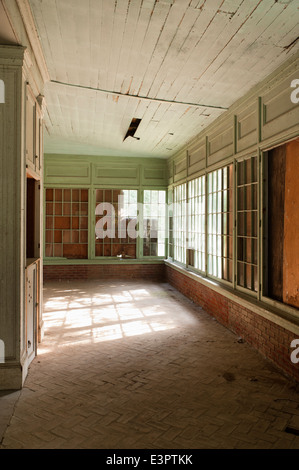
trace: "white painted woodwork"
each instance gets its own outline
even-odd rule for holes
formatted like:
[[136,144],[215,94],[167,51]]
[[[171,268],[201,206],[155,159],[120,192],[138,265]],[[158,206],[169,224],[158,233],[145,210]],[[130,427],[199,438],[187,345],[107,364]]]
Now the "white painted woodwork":
[[29,265],[26,269],[26,348],[28,359],[28,364],[32,361],[35,356],[36,348],[36,342],[37,334],[36,336],[37,322],[37,267],[35,263]]
[[[17,389],[21,388],[27,373],[28,367],[36,351],[36,337],[42,338],[42,310],[37,304],[42,301],[41,288],[42,284],[41,269],[35,277],[30,293],[33,297],[33,302],[28,300],[28,290],[26,284],[28,276],[26,254],[26,186],[26,176],[39,180],[35,186],[41,185],[40,168],[42,164],[42,125],[40,120],[38,127],[36,116],[42,117],[38,102],[31,89],[31,83],[35,84],[35,79],[28,71],[31,61],[28,53],[24,47],[0,46],[0,78],[5,84],[5,103],[0,103],[0,192],[1,196],[0,213],[0,339],[5,344],[5,361],[0,364],[0,389]],[[42,215],[40,195],[36,192],[35,257],[40,258]],[[35,158],[37,149],[40,157]],[[31,341],[33,335],[35,341]],[[35,261],[40,265],[43,263]]]
[[[47,102],[45,149],[46,153],[134,156],[152,156],[167,158],[175,154],[240,98],[299,50],[299,41],[288,47],[298,36],[297,26],[299,21],[298,2],[294,0],[287,2],[268,0],[201,0],[114,0],[58,0],[29,0],[50,77],[44,91]],[[142,119],[137,134],[139,141],[133,138],[123,139],[133,116]],[[249,137],[239,144],[245,148],[250,142]],[[77,86],[72,87],[54,82]]]
[[35,118],[35,99],[33,94],[28,84],[26,87],[26,124],[25,122],[26,130],[26,157],[27,165],[35,172],[35,131],[36,133],[35,125],[36,127]]
[[[24,213],[24,186],[21,182],[24,169],[22,161],[20,136],[21,112],[21,94],[22,74],[21,67],[17,66],[1,65],[1,51],[0,53],[0,78],[5,82],[6,99],[5,104],[0,104],[0,182],[1,194],[0,217],[0,228],[1,232],[0,243],[0,338],[5,343],[5,363],[0,365],[0,382],[1,386],[9,384],[14,388],[20,386],[22,380],[19,374],[14,373],[21,361],[24,345],[24,324],[25,320],[24,299],[25,286],[24,275],[24,261],[22,257],[22,246],[24,246],[24,228],[22,224],[22,217]],[[25,50],[19,49],[14,57],[21,61]]]

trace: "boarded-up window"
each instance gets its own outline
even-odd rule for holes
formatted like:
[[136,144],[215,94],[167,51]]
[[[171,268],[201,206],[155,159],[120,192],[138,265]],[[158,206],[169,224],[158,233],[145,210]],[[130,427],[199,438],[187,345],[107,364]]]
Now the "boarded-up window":
[[278,300],[295,307],[299,308],[299,194],[298,190],[299,170],[298,162],[299,154],[299,139],[273,149],[268,152],[264,159],[265,173],[264,212],[264,274],[263,278],[264,294],[271,298]]
[[45,257],[63,258],[72,259],[88,259],[88,189],[64,188],[54,188],[52,189],[46,189],[46,216],[45,239]]

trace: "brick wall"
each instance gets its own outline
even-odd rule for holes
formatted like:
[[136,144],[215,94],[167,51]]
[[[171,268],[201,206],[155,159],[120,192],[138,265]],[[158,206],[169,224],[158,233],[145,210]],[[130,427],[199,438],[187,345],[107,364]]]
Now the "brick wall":
[[162,264],[153,264],[111,265],[44,265],[43,270],[44,281],[50,280],[69,279],[109,279],[113,278],[120,279],[139,279],[141,280],[146,279],[159,281],[163,281],[165,278],[165,266]]
[[241,337],[288,375],[299,381],[299,364],[292,364],[290,357],[293,350],[290,346],[292,340],[298,338],[295,333],[291,332],[237,303],[170,267],[166,265],[166,279],[169,283],[183,294],[201,306],[206,311],[219,321],[223,325]]

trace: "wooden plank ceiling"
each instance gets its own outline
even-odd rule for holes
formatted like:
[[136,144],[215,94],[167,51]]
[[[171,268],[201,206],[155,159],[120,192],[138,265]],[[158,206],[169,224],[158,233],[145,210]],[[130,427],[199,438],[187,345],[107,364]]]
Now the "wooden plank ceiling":
[[9,19],[3,6],[3,4],[1,0],[0,1],[0,44],[3,45],[14,45],[18,42],[13,30],[12,26],[10,23]]
[[[298,0],[274,0],[29,0],[51,79],[44,91],[47,103],[45,149],[47,153],[168,157],[175,153],[237,100],[298,50]],[[132,118],[142,119],[135,135],[139,140],[129,137],[123,141]]]

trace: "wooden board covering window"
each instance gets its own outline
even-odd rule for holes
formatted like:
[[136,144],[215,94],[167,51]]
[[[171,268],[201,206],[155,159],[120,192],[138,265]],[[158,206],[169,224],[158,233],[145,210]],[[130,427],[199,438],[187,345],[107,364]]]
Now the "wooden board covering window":
[[285,161],[286,147],[283,145],[269,151],[268,156],[268,294],[271,298],[282,301],[283,295],[283,251],[284,229],[284,210],[285,188]]

